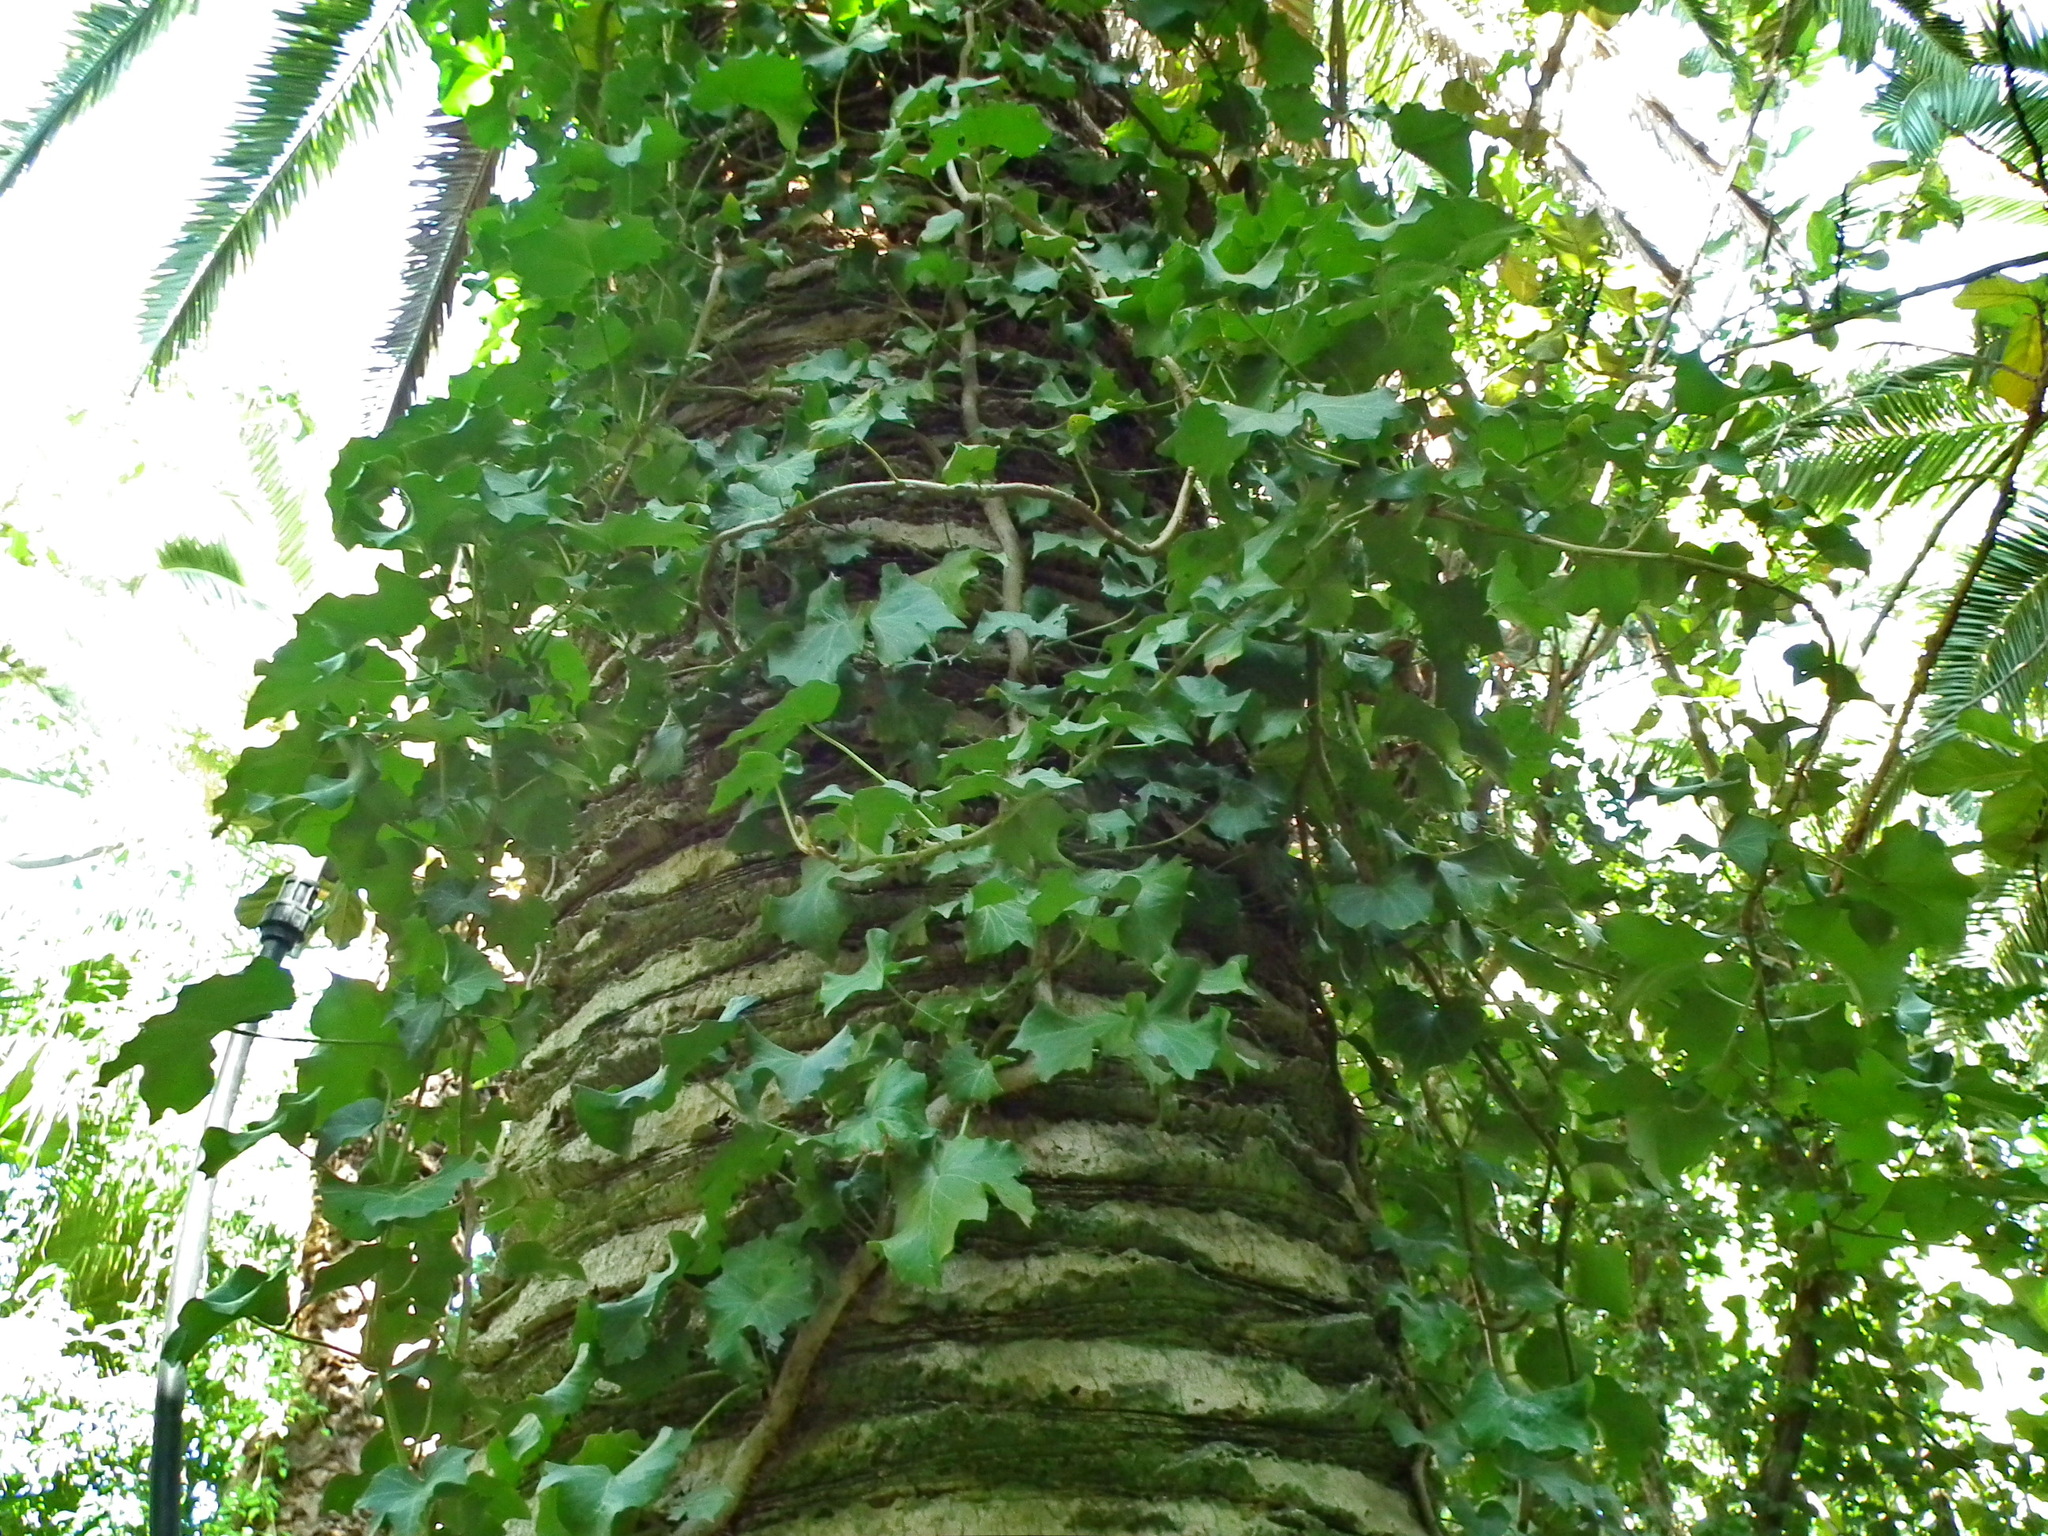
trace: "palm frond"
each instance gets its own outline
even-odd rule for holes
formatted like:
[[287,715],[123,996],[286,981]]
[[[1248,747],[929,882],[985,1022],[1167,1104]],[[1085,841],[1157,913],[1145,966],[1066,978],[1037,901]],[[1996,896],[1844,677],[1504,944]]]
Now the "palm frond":
[[1919,35],[1933,46],[1960,59],[1967,60],[1973,57],[1968,31],[1962,23],[1929,0],[1896,0],[1899,9],[1912,18]]
[[4,124],[11,141],[0,153],[0,195],[6,192],[66,125],[104,98],[125,71],[173,20],[192,11],[197,0],[98,0],[77,17],[68,54],[35,113],[25,122]]
[[2010,985],[2048,987],[2048,873],[2037,869],[2014,869],[1993,865],[1980,874],[1982,892],[1978,916],[1972,921],[1973,937],[1990,949],[1997,974]]
[[244,575],[237,559],[225,543],[218,541],[203,541],[187,535],[167,540],[156,552],[158,568],[170,572],[188,571],[206,573],[237,585],[245,584]]
[[1711,51],[1725,63],[1739,66],[1742,57],[1730,24],[1704,0],[1674,0],[1673,8],[1699,31]]
[[1966,44],[1959,53],[1946,34],[1932,35],[1924,25],[1919,29],[1892,24],[1884,30],[1891,62],[1887,77],[1870,108],[1881,124],[1875,137],[1918,160],[1932,157],[1953,135],[1973,133],[1999,120],[2006,110],[2001,79],[1978,66]]
[[1770,437],[1770,453],[1781,463],[1781,488],[1821,512],[1870,511],[1911,503],[1979,473],[1995,463],[2011,439],[2014,421],[1970,382],[1967,360],[1945,360],[1856,376],[1842,394],[1790,412]]
[[395,0],[310,0],[283,19],[281,36],[217,166],[219,174],[172,246],[144,303],[143,329],[151,350],[146,372],[152,380],[204,331],[228,280],[244,266],[263,237],[332,169],[348,146],[364,135],[394,102],[416,34]]
[[468,246],[468,219],[490,196],[498,155],[472,144],[459,119],[438,119],[430,126],[436,145],[414,185],[421,190],[404,273],[402,301],[378,349],[387,362],[378,371],[380,393],[386,404],[385,426],[408,407],[452,305]]
[[206,603],[223,602],[232,607],[264,607],[247,591],[244,574],[237,558],[225,543],[182,536],[167,541],[157,549],[157,568]]
[[[302,590],[313,581],[313,567],[307,547],[308,529],[303,498],[284,471],[280,430],[258,401],[252,401],[239,434],[277,540],[277,560]],[[311,426],[300,412],[298,437],[304,438]],[[297,413],[295,401],[281,401]]]
[[52,1170],[37,1224],[20,1259],[22,1274],[51,1265],[64,1273],[64,1292],[72,1305],[100,1326],[124,1319],[147,1300],[179,1207],[179,1183],[167,1160],[139,1148],[123,1123],[85,1116],[70,1126],[45,1162]]
[[2039,198],[2019,198],[1987,194],[1972,194],[1956,199],[1966,214],[1997,223],[2016,224],[2048,224],[2048,209]]
[[1858,71],[1867,67],[1875,60],[1881,29],[1881,19],[1878,6],[1871,0],[1836,0],[1834,9],[1839,28],[1838,50],[1845,61]]
[[2005,711],[2018,717],[2036,712],[2042,685],[2048,681],[2048,505],[2029,503],[2015,509],[1998,531],[1990,552],[1964,597],[1955,623],[1929,678],[1922,728],[1923,744],[1947,735],[1960,713],[1994,698]]

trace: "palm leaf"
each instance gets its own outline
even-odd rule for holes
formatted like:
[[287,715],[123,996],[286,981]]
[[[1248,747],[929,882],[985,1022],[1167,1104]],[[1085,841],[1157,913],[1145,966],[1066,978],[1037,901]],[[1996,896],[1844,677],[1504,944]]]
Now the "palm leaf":
[[1910,504],[1991,467],[2012,438],[2013,420],[1970,383],[1967,359],[1946,361],[1858,375],[1841,395],[1789,413],[1770,437],[1769,453],[1781,463],[1782,489],[1826,514]]
[[148,375],[154,380],[179,353],[202,334],[229,279],[246,263],[261,240],[393,103],[416,35],[394,0],[309,0],[282,20],[282,34],[216,168],[220,173],[184,227],[155,278],[144,306],[143,327],[150,349]]
[[1839,51],[1843,59],[1858,70],[1868,67],[1875,59],[1881,26],[1880,10],[1873,0],[1837,0],[1834,8],[1839,26]]
[[2004,979],[2013,984],[2048,987],[2048,885],[2036,871],[2002,873],[2004,910],[2000,912],[1993,961]]
[[2007,712],[2019,717],[2035,712],[2043,684],[2048,681],[2048,506],[2032,502],[2017,508],[1999,529],[1988,557],[1964,596],[1955,623],[1930,676],[1922,732],[1923,744],[1947,735],[1960,713],[1994,697]]
[[1975,132],[1997,121],[2005,114],[2003,84],[1996,74],[1978,67],[1966,47],[1959,52],[1946,35],[1932,36],[1925,30],[1895,25],[1885,28],[1885,40],[1892,58],[1888,76],[1869,109],[1882,123],[1876,138],[1901,149],[1916,160],[1931,158],[1952,135]]
[[453,302],[467,249],[468,219],[490,196],[498,155],[473,145],[459,119],[438,119],[430,129],[437,142],[414,186],[421,189],[403,280],[403,299],[378,349],[387,361],[379,373],[388,426],[410,403]]
[[226,544],[219,541],[204,541],[188,536],[180,536],[164,542],[156,551],[158,568],[170,572],[192,572],[206,574],[239,586],[244,584],[244,576],[238,561]]
[[[281,434],[276,422],[261,410],[262,399],[249,402],[247,416],[239,433],[277,538],[277,560],[302,590],[313,582],[313,567],[307,547],[308,530],[303,499],[284,471],[281,450]],[[298,438],[303,439],[312,428],[293,400],[271,397],[269,402],[289,406],[299,421]]]
[[12,145],[0,151],[0,193],[4,193],[33,164],[59,131],[108,94],[128,66],[178,17],[191,12],[197,0],[102,0],[85,8],[75,23],[70,50],[37,111],[27,122],[5,124],[12,132]]

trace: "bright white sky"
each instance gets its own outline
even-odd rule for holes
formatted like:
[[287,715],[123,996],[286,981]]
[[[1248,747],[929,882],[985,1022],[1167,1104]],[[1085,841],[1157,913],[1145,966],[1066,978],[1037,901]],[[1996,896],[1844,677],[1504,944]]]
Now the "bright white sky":
[[[143,356],[134,318],[151,271],[200,185],[245,80],[269,41],[271,6],[258,0],[209,0],[154,47],[110,101],[73,126],[0,204],[0,291],[10,295],[0,382],[0,521],[27,531],[41,560],[28,569],[0,557],[0,636],[81,701],[93,792],[84,795],[8,777],[48,765],[79,743],[0,717],[0,971],[29,977],[108,948],[143,955],[138,1012],[174,984],[247,952],[230,905],[253,882],[247,862],[212,839],[196,746],[233,750],[253,663],[287,636],[299,595],[277,564],[239,439],[243,397],[265,388],[296,394],[317,428],[293,463],[307,495],[322,588],[365,586],[369,564],[326,543],[319,493],[335,453],[377,410],[366,394],[373,347],[397,299],[414,159],[434,92],[424,67],[390,121],[267,245],[169,389],[130,393]],[[1741,128],[1720,118],[1722,81],[1681,79],[1675,62],[1695,41],[1673,17],[1640,14],[1620,24],[1615,58],[1582,60],[1554,89],[1569,140],[1616,202],[1680,266],[1729,218],[1714,180],[1668,160],[1639,125],[1634,93],[1653,88],[1719,156]],[[1818,201],[1882,151],[1860,110],[1874,82],[1837,70],[1764,131],[1779,150],[1797,125],[1814,133],[1773,180],[1773,203],[1800,189]],[[71,7],[51,0],[6,0],[8,49],[0,53],[0,119],[27,115],[63,52]],[[1906,288],[2047,245],[2048,231],[1973,227],[1967,236],[1937,231],[1868,282]],[[156,544],[176,535],[226,539],[238,552],[256,602],[210,601],[151,571]],[[1963,345],[1969,327],[1942,295],[1914,303],[1900,326],[1860,325],[1829,367],[1875,362],[1871,340]],[[120,852],[47,869],[17,869],[6,861],[74,854],[112,843]],[[252,1079],[259,1096],[287,1071],[289,1048],[275,1045]],[[1993,190],[1988,172],[1958,162],[1959,191]],[[311,958],[299,966],[305,992],[323,980]],[[1725,296],[1710,283],[1700,301],[1708,310]]]

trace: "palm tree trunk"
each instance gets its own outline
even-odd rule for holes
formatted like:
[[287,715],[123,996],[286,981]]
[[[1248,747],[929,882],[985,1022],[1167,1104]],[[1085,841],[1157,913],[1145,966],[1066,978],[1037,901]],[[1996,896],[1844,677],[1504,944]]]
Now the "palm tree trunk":
[[[1404,1487],[1408,1456],[1390,1443],[1380,1419],[1395,1365],[1332,1046],[1278,928],[1240,931],[1273,1003],[1244,1024],[1270,1064],[1239,1082],[1208,1081],[1165,1101],[1140,1081],[1096,1078],[1035,1087],[998,1101],[974,1127],[1022,1148],[1039,1215],[976,1229],[933,1293],[873,1277],[851,1300],[733,1529],[818,1536],[1168,1530],[1225,1535],[1414,1531]],[[736,993],[763,999],[750,1017],[786,1049],[815,1049],[838,1025],[817,1017],[818,960],[762,934],[761,897],[794,881],[791,860],[732,855],[703,811],[710,774],[701,771],[668,793],[637,788],[604,805],[594,835],[558,878],[561,913],[550,974],[561,1021],[532,1056],[516,1097],[524,1117],[505,1139],[504,1166],[553,1212],[548,1228],[513,1234],[580,1257],[590,1287],[609,1297],[631,1293],[667,1259],[666,1235],[694,1217],[692,1174],[726,1141],[731,1119],[708,1090],[687,1091],[670,1111],[641,1122],[629,1154],[615,1157],[576,1134],[567,1103],[574,1083],[630,1081],[646,1073],[676,1022],[713,1015]],[[568,1333],[585,1284],[563,1278],[492,1297],[472,1351],[499,1396],[547,1388],[569,1363]],[[682,1375],[610,1417],[636,1427],[690,1422],[712,1405],[720,1384]],[[715,1481],[746,1425],[705,1443],[697,1462]],[[977,968],[956,955],[920,977],[925,988],[973,981]]]

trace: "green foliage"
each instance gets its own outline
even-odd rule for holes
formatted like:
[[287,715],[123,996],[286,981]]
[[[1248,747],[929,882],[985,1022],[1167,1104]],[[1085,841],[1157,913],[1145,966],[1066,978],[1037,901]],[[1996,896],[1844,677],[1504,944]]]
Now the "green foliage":
[[4,125],[10,137],[0,164],[0,193],[4,193],[34,162],[60,130],[109,93],[129,66],[171,22],[193,10],[195,0],[97,0],[79,13],[68,53],[44,100],[30,121]]
[[407,45],[408,25],[402,11],[387,8],[369,36],[357,35],[380,9],[370,0],[311,0],[280,18],[281,34],[219,159],[214,184],[184,226],[153,280],[141,317],[153,378],[204,330],[229,279],[246,263],[261,240],[394,102]]
[[[627,1403],[685,1377],[745,1398],[770,1389],[805,1323],[877,1259],[908,1285],[939,1286],[952,1252],[1035,1216],[1031,1167],[986,1105],[1032,1084],[1083,1075],[1168,1099],[1189,1084],[1257,1083],[1271,962],[1237,942],[1248,926],[1284,933],[1309,1024],[1326,1031],[1360,1128],[1402,1352],[1369,1423],[1404,1448],[1441,1520],[1473,1533],[1638,1529],[1795,1530],[1794,1487],[1838,1530],[1886,1529],[1942,1498],[1955,1530],[2040,1529],[2032,1449],[1961,1434],[1937,1401],[1975,1343],[2041,1323],[1900,1278],[1940,1247],[2017,1286],[2040,1264],[2034,1075],[2009,1043],[2020,998],[1969,967],[1970,924],[2044,836],[2036,746],[2017,723],[1971,720],[1915,766],[1923,795],[1975,796],[1985,882],[1951,820],[1884,822],[1905,789],[1902,749],[1861,779],[1836,736],[1869,693],[1818,596],[1869,561],[1855,517],[1963,474],[2010,484],[2027,446],[1990,371],[1892,374],[1825,399],[1785,369],[1666,353],[1663,304],[1612,285],[1600,228],[1547,185],[1510,125],[1404,99],[1375,105],[1399,170],[1328,153],[1306,37],[1262,8],[1153,0],[1124,7],[1177,83],[1156,93],[1102,56],[1089,4],[1046,17],[907,0],[825,18],[785,7],[669,13],[555,2],[415,8],[475,144],[533,151],[532,194],[474,216],[479,274],[515,294],[506,352],[344,454],[331,493],[340,537],[391,554],[375,592],[314,603],[251,702],[277,735],[235,765],[220,806],[231,822],[330,861],[335,904],[382,935],[389,979],[336,982],[313,1013],[315,1049],[273,1127],[325,1163],[324,1208],[357,1248],[316,1283],[376,1285],[362,1346],[390,1425],[350,1487],[391,1528],[605,1533],[659,1490],[687,1437],[587,1434],[571,1463],[539,1461],[603,1381]],[[619,1086],[575,1084],[567,1103],[596,1155],[632,1155],[646,1115],[711,1104],[726,1130],[690,1175],[701,1215],[637,1291],[582,1306],[561,1386],[500,1412],[473,1402],[455,1345],[481,1233],[547,1232],[546,1195],[495,1174],[504,1103],[483,1090],[533,1042],[548,1000],[523,986],[550,917],[518,871],[575,845],[577,806],[638,776],[690,798],[766,892],[748,942],[817,978],[806,1023],[681,1019]],[[211,1036],[280,1004],[256,970],[192,987],[119,1055],[153,1108],[197,1102]],[[2017,522],[1947,635],[1957,658],[2026,639],[2032,576]],[[1811,58],[1819,12],[1702,15],[1746,94]],[[798,340],[725,383],[757,320],[801,282],[875,325]],[[275,1281],[248,1274],[193,1318],[274,1317]],[[1625,732],[1584,699],[1655,671],[1645,722]],[[503,1283],[578,1270],[537,1238],[499,1251]],[[1893,98],[1953,70],[1894,39]],[[1717,1270],[1746,1265],[1734,1334],[1716,1323]],[[1770,689],[1742,691],[1753,655],[1784,656]],[[1510,304],[1544,317],[1538,337],[1501,332]]]

